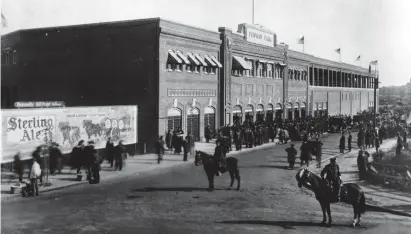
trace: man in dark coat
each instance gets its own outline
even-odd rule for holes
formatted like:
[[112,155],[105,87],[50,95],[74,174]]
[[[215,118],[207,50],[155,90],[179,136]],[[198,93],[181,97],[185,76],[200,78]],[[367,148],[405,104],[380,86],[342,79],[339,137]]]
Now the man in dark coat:
[[287,157],[289,165],[289,168],[294,169],[295,160],[296,160],[297,151],[294,146],[294,144],[291,144],[291,147],[290,147],[285,150],[287,153]]
[[169,129],[166,134],[166,138],[165,139],[167,148],[170,149],[172,148],[171,141],[172,143],[172,135],[171,131],[173,130]]
[[327,174],[326,179],[332,187],[332,192],[333,190],[335,200],[334,201],[338,202],[339,200],[339,192],[341,181],[340,177],[341,175],[340,171],[339,166],[336,162],[336,158],[331,158],[330,161],[330,163],[324,167],[324,168],[321,172],[321,176],[324,180],[324,174]]
[[190,142],[190,137],[188,136],[187,135],[184,141],[183,139],[183,154],[184,152],[183,160],[184,162],[188,161],[188,154],[190,151],[190,145],[189,140]]
[[219,172],[223,169],[225,162],[224,153],[224,149],[220,141],[216,141],[216,145],[214,155],[215,165],[217,166],[216,169],[217,169],[215,173],[218,177],[221,173]]
[[301,168],[305,162],[308,168],[309,165],[310,151],[310,148],[307,142],[303,142],[300,148],[300,162]]
[[88,179],[90,184],[93,183],[99,183],[100,179],[100,175],[99,173],[101,168],[100,167],[100,159],[98,155],[97,151],[94,146],[94,141],[89,141],[87,146],[84,149],[84,156],[86,159],[86,166],[88,169]]
[[160,136],[155,145],[155,149],[158,156],[157,160],[159,165],[162,159],[163,161],[164,149],[164,145],[163,138],[164,137]]
[[205,129],[205,133],[206,143],[210,143],[209,142],[211,138],[211,132],[210,125],[207,125]]
[[340,153],[344,153],[345,147],[345,136],[343,132],[342,135],[343,136],[341,136],[339,145]]
[[117,170],[121,171],[123,167],[125,158],[126,158],[127,152],[126,148],[123,144],[123,142],[121,139],[118,144],[115,148],[115,170]]
[[367,168],[366,167],[366,161],[362,150],[360,150],[357,159],[357,165],[359,173],[359,178],[360,180],[364,180],[365,178]]
[[234,133],[234,137],[235,145],[237,151],[241,150],[242,146],[241,131],[239,128],[237,128]]
[[85,166],[84,147],[84,140],[80,140],[77,146],[75,146],[72,150],[70,158],[72,168],[76,168],[77,170],[77,174],[79,174],[81,170],[82,167]]
[[348,143],[348,149],[350,153],[352,149],[352,136],[350,131],[349,130]]
[[109,137],[106,144],[106,151],[107,159],[109,163],[111,168],[113,167],[114,159],[114,145],[110,137]]
[[[62,154],[59,148],[58,149],[58,144],[54,142],[52,142],[50,148],[49,152],[50,154],[49,164],[50,174],[54,175],[56,170],[58,166],[58,164],[61,158],[62,158]],[[61,168],[60,171],[61,173]]]
[[320,141],[319,140],[318,136],[316,139],[315,149],[316,153],[317,167],[317,168],[321,168],[322,151],[322,147],[323,143]]

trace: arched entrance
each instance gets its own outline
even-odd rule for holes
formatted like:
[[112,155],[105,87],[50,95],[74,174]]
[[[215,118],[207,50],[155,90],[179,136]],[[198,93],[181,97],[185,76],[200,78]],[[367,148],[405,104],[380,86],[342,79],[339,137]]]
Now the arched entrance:
[[260,123],[264,122],[264,106],[262,104],[258,104],[260,105],[257,105],[256,112],[256,122],[260,122]]
[[295,104],[294,102],[294,119],[300,119],[300,105],[297,101]]
[[205,107],[204,114],[204,127],[205,127],[209,126],[212,131],[215,131],[215,109],[212,107]]
[[282,118],[283,111],[282,109],[282,105],[278,103],[277,102],[275,109],[275,119],[277,120],[281,120]]
[[306,103],[304,102],[302,102],[300,107],[301,111],[301,118],[305,118],[306,114]]
[[254,109],[252,105],[247,105],[245,109],[245,116],[246,120],[248,120],[253,121],[254,113]]
[[272,118],[274,117],[273,114],[273,109],[274,109],[272,104],[268,104],[266,112],[266,122],[268,123],[272,123],[274,119]]
[[233,123],[236,124],[242,124],[242,107],[238,105],[237,105],[233,107],[233,112],[232,110],[233,116]]
[[292,120],[293,116],[292,117],[293,113],[292,103],[287,103],[285,108],[287,112],[287,118],[288,120]]
[[176,108],[172,108],[168,110],[167,115],[167,129],[170,130],[177,130],[182,127],[182,113],[180,109]]
[[197,108],[189,108],[187,112],[187,134],[190,132],[193,137],[194,137],[195,141],[199,141],[200,139],[199,132],[200,123],[199,125],[200,116],[199,109]]

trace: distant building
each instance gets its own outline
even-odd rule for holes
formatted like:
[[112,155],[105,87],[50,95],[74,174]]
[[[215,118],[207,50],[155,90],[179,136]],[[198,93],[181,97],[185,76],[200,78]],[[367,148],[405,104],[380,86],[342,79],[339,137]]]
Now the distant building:
[[291,50],[286,45],[278,44],[276,34],[258,25],[240,24],[237,33],[223,26],[215,32],[189,26],[158,18],[73,26],[21,30],[2,36],[2,108],[12,108],[15,101],[64,101],[67,106],[138,105],[138,139],[150,149],[158,135],[164,135],[167,130],[181,128],[186,132],[192,132],[197,141],[204,139],[204,128],[209,124],[212,129],[248,118],[255,120],[270,120],[282,118],[294,119],[308,115],[341,114],[353,115],[373,107],[373,75],[365,68],[323,59]]

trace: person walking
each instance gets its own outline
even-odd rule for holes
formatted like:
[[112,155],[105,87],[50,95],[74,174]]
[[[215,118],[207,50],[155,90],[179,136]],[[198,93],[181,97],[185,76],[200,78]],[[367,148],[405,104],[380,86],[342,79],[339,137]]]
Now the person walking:
[[109,137],[106,144],[106,155],[107,155],[106,157],[110,165],[110,168],[113,168],[114,160],[114,153],[115,155],[114,148],[115,148],[111,138]]
[[172,135],[171,131],[173,130],[169,129],[166,134],[165,141],[166,145],[169,150],[170,150],[172,146],[171,142],[172,144]]
[[189,137],[190,136],[186,136],[186,139],[183,140],[183,151],[184,155],[183,156],[183,160],[184,162],[188,161],[188,153],[190,152]]
[[294,144],[291,144],[291,146],[285,150],[287,153],[287,157],[289,165],[289,167],[292,171],[294,168],[294,166],[296,158],[297,153],[298,153],[294,146]]
[[316,153],[317,168],[321,168],[322,151],[322,147],[323,143],[320,141],[319,140],[318,136],[316,139],[315,149]]
[[121,139],[118,144],[115,148],[115,170],[117,170],[117,168],[120,172],[122,170],[124,165],[124,161],[126,157],[127,153],[126,147],[123,145],[123,141]]
[[164,145],[163,138],[164,137],[160,136],[155,145],[155,147],[156,153],[158,157],[157,158],[158,164],[161,164],[159,163],[163,160],[164,150]]
[[39,196],[38,180],[42,173],[42,171],[38,162],[36,158],[33,158],[33,161],[30,172],[29,173],[29,177],[31,185],[32,191],[34,192],[35,196]]
[[339,150],[340,148],[340,153],[344,153],[345,147],[345,136],[343,132],[342,135],[340,139]]
[[348,149],[350,153],[352,149],[352,136],[351,131],[349,131],[348,142]]
[[366,171],[366,163],[365,158],[363,154],[364,153],[362,149],[361,149],[358,154],[357,161],[357,165],[359,173],[359,180],[363,180],[365,179]]

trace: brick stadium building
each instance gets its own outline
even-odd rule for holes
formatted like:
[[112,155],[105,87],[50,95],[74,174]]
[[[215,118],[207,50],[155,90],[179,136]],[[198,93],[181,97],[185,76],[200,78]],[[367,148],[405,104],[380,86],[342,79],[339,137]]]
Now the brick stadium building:
[[307,115],[318,115],[327,112],[331,114],[353,114],[373,107],[373,76],[367,69],[347,64],[326,60],[291,50],[285,45],[277,44],[276,34],[258,25],[240,24],[237,33],[227,28],[219,28],[218,33],[161,19],[155,18],[138,20],[74,26],[21,30],[2,36],[2,108],[12,108],[15,101],[64,101],[67,106],[138,105],[138,139],[151,149],[158,135],[164,135],[167,130],[181,127],[186,132],[190,130],[198,141],[204,139],[204,129],[208,124],[214,129],[237,120],[252,119],[296,118]]

